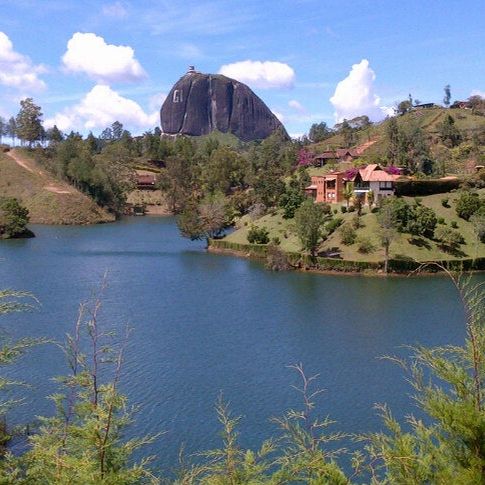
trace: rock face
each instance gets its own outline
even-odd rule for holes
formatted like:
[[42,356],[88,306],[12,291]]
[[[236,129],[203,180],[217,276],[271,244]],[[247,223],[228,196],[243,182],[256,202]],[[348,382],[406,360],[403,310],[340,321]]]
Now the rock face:
[[215,130],[225,133],[230,132],[243,141],[249,141],[266,138],[274,131],[279,128],[287,135],[282,124],[257,95],[246,85],[222,75],[204,74],[189,70],[173,87],[165,100],[161,109],[161,129],[164,134],[182,134],[196,136],[208,134]]

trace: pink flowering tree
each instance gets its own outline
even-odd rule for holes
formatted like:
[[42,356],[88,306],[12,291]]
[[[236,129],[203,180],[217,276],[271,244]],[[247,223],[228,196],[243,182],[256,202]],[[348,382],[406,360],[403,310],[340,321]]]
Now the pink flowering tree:
[[297,166],[300,167],[304,167],[311,166],[313,163],[313,154],[310,152],[304,149],[300,149],[299,153],[298,154],[298,159]]

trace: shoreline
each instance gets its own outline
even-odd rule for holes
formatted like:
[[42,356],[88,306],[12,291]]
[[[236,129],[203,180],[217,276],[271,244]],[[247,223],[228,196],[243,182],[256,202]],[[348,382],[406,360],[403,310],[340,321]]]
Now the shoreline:
[[[314,268],[302,266],[294,267],[283,271],[295,271],[303,273],[311,273],[327,275],[374,277],[380,278],[395,277],[401,278],[408,277],[437,276],[445,276],[445,271],[436,266],[436,271],[422,270],[418,270],[421,264],[424,268],[428,265],[435,265],[439,262],[427,261],[429,262],[416,262],[418,268],[400,271],[390,271],[386,274],[382,269],[375,269],[367,268],[359,271],[350,269],[340,269]],[[249,247],[246,251],[232,248],[222,248],[211,245],[212,240],[207,247],[207,252],[217,254],[237,257],[262,262],[266,259],[266,255],[253,253]],[[468,274],[481,274],[485,273],[485,268],[483,269],[462,270]],[[350,265],[357,262],[345,260],[334,260],[337,261],[346,261]],[[455,264],[460,260],[449,260]],[[456,271],[453,268],[449,271]]]

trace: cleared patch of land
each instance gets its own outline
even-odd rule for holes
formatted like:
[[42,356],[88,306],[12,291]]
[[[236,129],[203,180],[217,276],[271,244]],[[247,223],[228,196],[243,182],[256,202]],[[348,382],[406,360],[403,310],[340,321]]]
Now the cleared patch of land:
[[55,178],[35,163],[26,150],[16,149],[6,153],[0,153],[0,196],[18,198],[29,210],[31,223],[56,224],[87,224],[114,221],[114,216],[94,203],[90,198],[68,184]]

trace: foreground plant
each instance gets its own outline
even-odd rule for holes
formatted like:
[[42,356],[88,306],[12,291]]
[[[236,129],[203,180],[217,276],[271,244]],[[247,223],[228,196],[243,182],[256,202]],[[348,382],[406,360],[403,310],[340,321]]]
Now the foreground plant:
[[413,416],[408,418],[409,431],[405,431],[385,405],[378,407],[387,428],[386,432],[370,434],[362,438],[366,443],[365,451],[368,461],[368,468],[374,484],[440,484],[444,483],[463,484],[485,484],[485,294],[483,290],[484,283],[473,283],[469,277],[456,276],[448,273],[462,300],[465,315],[466,337],[464,346],[447,346],[428,348],[420,346],[413,348],[414,354],[409,362],[395,359],[409,374],[411,383],[415,390],[415,399],[418,406],[427,416],[423,421]]
[[103,329],[99,321],[101,302],[99,295],[90,303],[81,304],[74,334],[68,335],[66,344],[62,345],[69,367],[69,374],[56,379],[60,386],[60,392],[50,396],[56,407],[55,417],[41,417],[39,432],[30,438],[30,450],[21,458],[22,479],[20,483],[93,484],[124,484],[159,483],[147,468],[150,458],[144,459],[139,463],[129,464],[133,452],[144,445],[152,442],[153,437],[144,437],[127,440],[123,439],[123,430],[132,422],[132,410],[128,409],[126,397],[118,391],[128,332],[118,347],[113,346],[114,334]]

